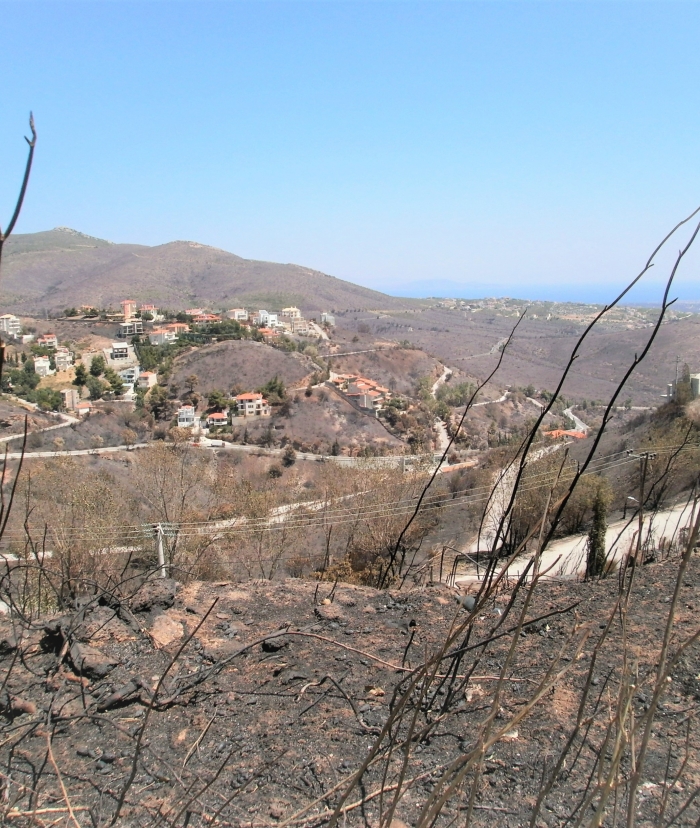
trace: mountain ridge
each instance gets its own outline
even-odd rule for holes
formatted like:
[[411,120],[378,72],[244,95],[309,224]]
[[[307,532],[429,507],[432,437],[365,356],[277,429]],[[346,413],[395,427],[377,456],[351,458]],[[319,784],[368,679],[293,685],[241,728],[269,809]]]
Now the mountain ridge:
[[189,240],[177,240],[154,246],[117,243],[93,237],[71,228],[57,227],[52,230],[29,234],[15,234],[6,242],[0,293],[0,306],[6,311],[30,314],[61,311],[65,308],[86,304],[101,307],[115,307],[126,297],[172,309],[198,305],[220,308],[236,304],[277,306],[295,304],[306,312],[340,309],[369,308],[396,309],[416,307],[419,301],[389,296],[304,266],[246,259],[230,252]]

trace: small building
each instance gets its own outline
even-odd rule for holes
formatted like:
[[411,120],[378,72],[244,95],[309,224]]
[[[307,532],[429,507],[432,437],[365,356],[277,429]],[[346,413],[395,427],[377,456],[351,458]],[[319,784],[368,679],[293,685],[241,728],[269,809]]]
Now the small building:
[[224,426],[228,424],[228,417],[226,413],[220,412],[215,412],[208,415],[207,414],[206,423],[208,427],[217,426]]
[[135,315],[137,307],[135,300],[129,299],[125,299],[120,304],[125,322],[130,321]]
[[172,331],[178,336],[181,334],[187,333],[191,327],[186,323],[176,322],[175,323],[171,323],[162,326],[162,330]]
[[279,318],[277,313],[271,313],[266,310],[262,309],[256,312],[251,318],[252,323],[260,327],[276,327],[279,323]]
[[164,319],[164,316],[155,305],[151,304],[144,304],[139,307],[139,311],[141,315],[145,314],[149,314],[153,321],[160,321]]
[[292,307],[283,308],[281,312],[281,316],[290,319],[301,319],[302,315],[300,309],[294,306],[290,306]]
[[206,311],[201,308],[192,308],[184,310],[184,314],[194,317],[204,314]]
[[690,377],[691,395],[692,399],[697,399],[700,395],[700,374],[691,374]]
[[14,337],[18,337],[21,331],[21,322],[19,318],[11,314],[0,315],[0,331]]
[[325,324],[331,327],[335,327],[335,318],[333,314],[326,312],[321,312],[321,324]]
[[130,336],[143,334],[143,322],[139,319],[130,319],[132,320],[121,322],[119,324],[119,328],[117,334],[118,337],[124,339]]
[[67,388],[60,391],[63,398],[63,405],[66,410],[75,410],[80,402],[80,394],[76,388]]
[[149,332],[149,340],[152,345],[158,345],[158,346],[175,342],[179,335],[172,330],[164,328],[159,328]]
[[262,327],[258,329],[258,330],[261,335],[266,339],[270,339],[274,338],[279,337],[280,333],[278,330],[272,328],[266,327]]
[[131,366],[124,368],[117,373],[126,385],[133,386],[138,381],[140,374],[140,368],[137,366]]
[[36,374],[43,378],[54,374],[55,370],[50,367],[50,358],[43,356],[39,356],[34,358],[34,365]]
[[125,343],[119,343],[113,342],[112,347],[110,353],[110,358],[115,361],[128,359],[130,355],[129,352],[129,346]]
[[309,334],[309,324],[307,320],[302,318],[292,318],[286,322],[287,329],[293,334],[305,336]]
[[270,407],[268,402],[261,393],[244,393],[235,397],[238,416],[270,416]]
[[193,323],[198,325],[205,324],[209,324],[219,322],[221,322],[221,317],[217,315],[208,313],[202,313],[193,316]]
[[228,318],[237,321],[248,321],[248,312],[243,308],[233,308],[226,313]]
[[190,405],[191,406],[183,406],[178,409],[177,422],[178,427],[185,428],[190,428],[195,426],[195,407]]
[[570,430],[557,429],[543,432],[544,435],[553,439],[558,439],[566,437],[570,437],[576,439],[585,439],[588,435],[583,432],[575,430]]
[[75,407],[75,410],[79,417],[85,416],[91,413],[93,407],[90,401],[85,400],[77,403]]
[[69,369],[74,362],[73,355],[68,348],[62,347],[57,347],[54,357],[57,371],[65,371]]
[[157,373],[149,371],[144,371],[139,374],[137,380],[139,389],[147,390],[153,387],[157,384]]
[[47,333],[40,336],[36,338],[36,344],[43,347],[54,349],[58,348],[58,341],[57,336],[53,333]]

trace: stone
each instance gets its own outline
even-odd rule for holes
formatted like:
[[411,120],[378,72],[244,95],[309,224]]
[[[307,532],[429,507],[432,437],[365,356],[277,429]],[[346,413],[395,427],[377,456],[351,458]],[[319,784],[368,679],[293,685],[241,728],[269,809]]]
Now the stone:
[[337,621],[343,616],[340,610],[332,605],[324,606],[320,605],[315,607],[314,613],[320,620],[332,622]]
[[173,606],[177,588],[177,582],[169,578],[155,578],[145,582],[139,589],[131,600],[131,607],[132,611],[138,613],[143,612],[147,612],[154,608],[168,609]]
[[158,647],[165,647],[172,643],[181,639],[183,635],[184,631],[183,625],[164,612],[155,618],[150,628],[149,632]]
[[75,642],[70,649],[70,658],[74,668],[77,673],[94,679],[104,678],[118,664],[101,651],[96,648],[86,644]]

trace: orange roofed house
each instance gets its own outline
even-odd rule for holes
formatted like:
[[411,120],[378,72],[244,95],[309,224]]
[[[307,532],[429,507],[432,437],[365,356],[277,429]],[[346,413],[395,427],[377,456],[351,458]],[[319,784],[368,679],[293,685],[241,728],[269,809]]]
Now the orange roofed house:
[[391,393],[389,389],[370,379],[352,374],[332,375],[330,383],[335,387],[347,398],[363,409],[378,411],[382,408],[383,404],[391,398]]
[[584,439],[588,436],[584,432],[573,430],[567,430],[557,429],[555,430],[543,432],[545,436],[555,439],[559,439],[565,437],[571,437],[577,439]]
[[270,407],[268,402],[261,393],[244,393],[235,397],[237,408],[237,416],[270,416]]

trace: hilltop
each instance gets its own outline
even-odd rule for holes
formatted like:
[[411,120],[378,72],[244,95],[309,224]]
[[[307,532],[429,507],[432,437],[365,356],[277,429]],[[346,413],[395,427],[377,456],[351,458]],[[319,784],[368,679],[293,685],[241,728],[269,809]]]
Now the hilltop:
[[377,308],[398,310],[420,306],[420,301],[392,297],[299,265],[249,260],[219,249],[190,241],[176,241],[153,247],[131,244],[117,244],[89,236],[68,228],[59,227],[45,232],[13,235],[6,244],[3,260],[2,304],[5,310],[28,314],[60,311],[64,308],[86,304],[101,307],[117,306],[124,297],[178,309],[194,305],[225,307],[237,305],[281,306],[295,304],[307,312],[341,308]]

